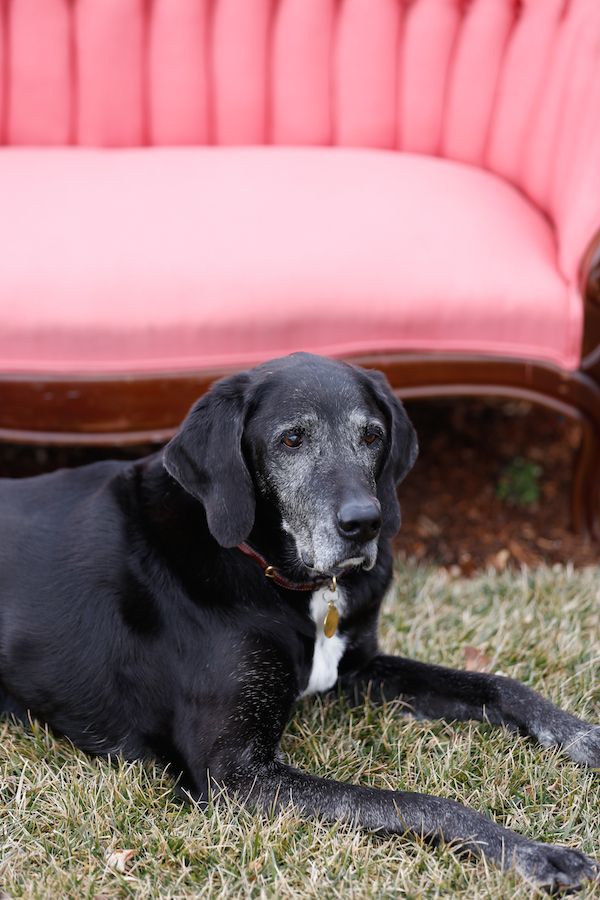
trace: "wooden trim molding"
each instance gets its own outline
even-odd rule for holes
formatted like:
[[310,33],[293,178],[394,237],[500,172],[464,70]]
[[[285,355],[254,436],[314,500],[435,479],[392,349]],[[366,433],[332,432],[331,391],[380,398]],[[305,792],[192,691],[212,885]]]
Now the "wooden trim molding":
[[[21,376],[0,375],[0,440],[16,442],[101,446],[134,444],[147,441],[161,443],[172,435],[194,401],[206,391],[214,381],[233,370],[222,369],[209,371],[106,376]],[[378,354],[351,358],[350,362],[384,371],[395,390],[405,399],[441,396],[486,396],[526,397],[572,415],[578,409],[590,415],[593,406],[600,402],[600,386],[581,372],[567,372],[547,363],[498,358],[445,356],[426,354]]]
[[[231,370],[216,370],[211,372],[163,373],[149,375],[42,377],[0,375],[0,441],[34,444],[60,445],[117,446],[165,442],[176,430],[191,405],[217,379],[229,374]],[[421,354],[378,354],[355,357],[349,361],[384,371],[395,391],[405,400],[446,396],[497,396],[530,400],[550,408],[579,422],[583,439],[575,462],[571,503],[571,519],[574,527],[600,537],[598,518],[600,475],[600,384],[590,375],[580,371],[565,371],[548,363],[485,357]]]
[[580,288],[582,296],[599,305],[600,305],[600,228],[592,238],[582,258],[580,269]]
[[148,442],[162,443],[172,435],[195,399],[205,392],[215,379],[227,373],[217,371],[209,373],[162,373],[149,375],[79,376],[0,375],[0,440],[7,441],[61,445],[116,446]]
[[590,242],[582,260],[580,271],[580,286],[581,294],[584,299],[584,323],[582,349],[582,371],[589,373],[600,383],[600,230],[598,230]]

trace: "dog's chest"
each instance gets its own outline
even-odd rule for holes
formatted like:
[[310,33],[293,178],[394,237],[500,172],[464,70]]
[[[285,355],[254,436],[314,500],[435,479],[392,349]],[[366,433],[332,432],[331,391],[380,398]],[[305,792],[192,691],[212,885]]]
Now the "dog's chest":
[[[310,612],[316,628],[316,635],[313,656],[312,666],[307,686],[300,696],[305,696],[330,689],[336,682],[338,675],[338,667],[346,646],[346,639],[337,633],[328,639],[324,634],[323,625],[328,607],[328,598],[331,594],[327,587],[313,593],[310,603]],[[344,612],[344,599],[342,591],[338,588],[336,595],[336,605],[340,614]]]

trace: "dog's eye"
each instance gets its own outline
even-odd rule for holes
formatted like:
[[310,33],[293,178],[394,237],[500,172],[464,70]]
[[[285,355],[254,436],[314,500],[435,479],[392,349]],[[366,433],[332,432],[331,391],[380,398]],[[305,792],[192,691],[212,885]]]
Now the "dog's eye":
[[364,442],[368,445],[371,446],[375,444],[383,439],[383,435],[379,430],[372,427],[367,427],[364,432],[363,437]]
[[298,431],[290,431],[283,434],[281,439],[283,444],[287,447],[293,449],[298,447],[302,444],[303,440],[303,436],[302,432]]

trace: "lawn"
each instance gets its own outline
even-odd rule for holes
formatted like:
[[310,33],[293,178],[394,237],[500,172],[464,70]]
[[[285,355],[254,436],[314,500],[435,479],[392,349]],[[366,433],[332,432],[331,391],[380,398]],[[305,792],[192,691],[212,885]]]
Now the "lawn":
[[[82,898],[293,897],[405,897],[524,898],[536,895],[519,877],[502,875],[481,861],[462,861],[447,848],[429,849],[408,838],[383,838],[317,822],[305,822],[289,811],[263,819],[222,799],[205,812],[174,802],[169,775],[149,765],[91,760],[35,723],[29,732],[9,721],[0,723],[0,897]],[[288,761],[313,773],[380,787],[415,789],[458,799],[535,838],[563,843],[600,856],[600,773],[579,769],[559,754],[487,725],[416,722],[400,715],[394,706],[348,710],[341,701],[306,700],[299,706],[282,744]],[[468,658],[519,678],[571,711],[600,722],[600,569],[544,568],[535,571],[477,575],[469,580],[453,579],[444,571],[408,566],[397,569],[397,589],[385,602],[381,631],[384,649],[459,667]],[[578,897],[600,896],[600,888],[589,889]]]

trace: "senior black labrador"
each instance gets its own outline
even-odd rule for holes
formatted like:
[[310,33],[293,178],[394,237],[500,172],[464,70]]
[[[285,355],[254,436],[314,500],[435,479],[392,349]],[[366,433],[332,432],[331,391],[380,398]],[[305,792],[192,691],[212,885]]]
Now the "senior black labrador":
[[396,488],[416,460],[416,433],[382,375],[308,354],[296,354],[220,381],[194,407],[164,452],[133,462],[103,462],[29,479],[0,481],[0,710],[20,716],[28,710],[89,753],[158,758],[180,773],[184,787],[202,802],[213,783],[262,809],[293,802],[301,811],[387,833],[411,832],[458,843],[549,887],[575,886],[598,875],[598,864],[578,851],[531,841],[450,800],[414,793],[373,789],[314,777],[283,764],[277,747],[297,698],[336,686],[354,700],[401,697],[416,716],[488,720],[537,738],[544,746],[559,745],[578,763],[600,767],[600,729],[560,710],[528,688],[506,677],[453,670],[380,654],[377,644],[378,611],[393,572],[390,540],[401,524]]

